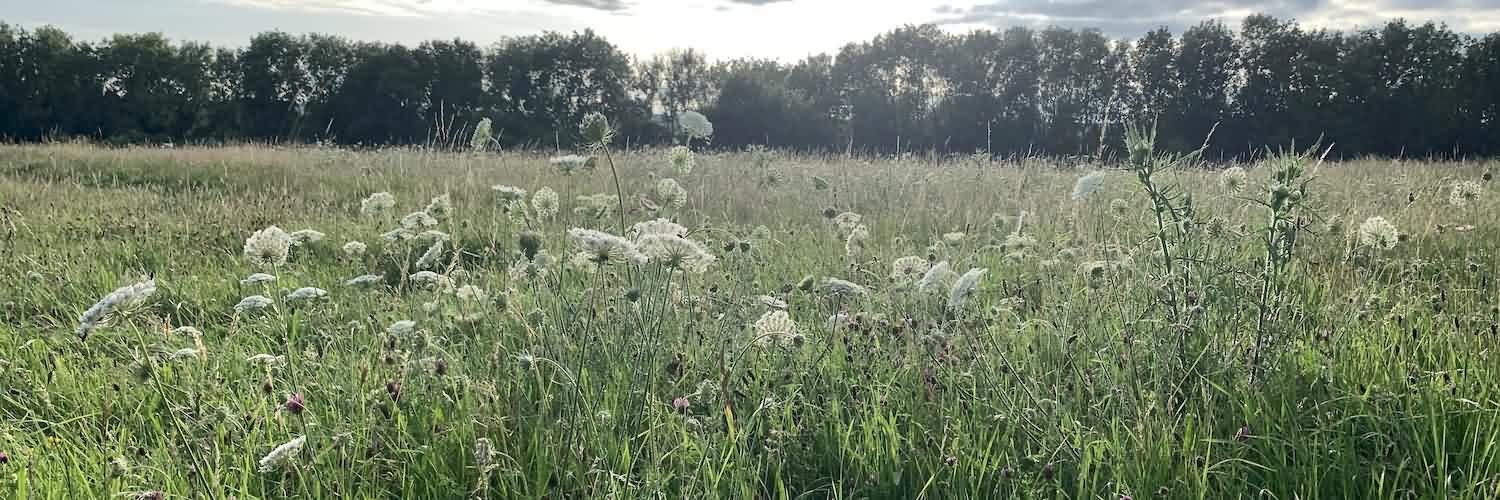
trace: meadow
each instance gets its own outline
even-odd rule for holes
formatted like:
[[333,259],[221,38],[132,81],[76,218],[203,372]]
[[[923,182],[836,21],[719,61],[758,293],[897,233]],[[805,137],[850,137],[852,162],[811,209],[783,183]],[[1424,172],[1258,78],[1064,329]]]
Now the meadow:
[[589,158],[513,152],[475,154],[399,149],[363,152],[309,147],[110,148],[73,144],[0,147],[0,493],[4,498],[832,498],[1493,498],[1500,486],[1500,366],[1495,285],[1500,207],[1489,193],[1492,162],[1321,161],[1321,151],[1293,152],[1226,169],[1155,151],[1140,137],[1120,164],[1065,166],[1029,159],[807,156],[760,150],[713,154],[680,150],[596,151]]

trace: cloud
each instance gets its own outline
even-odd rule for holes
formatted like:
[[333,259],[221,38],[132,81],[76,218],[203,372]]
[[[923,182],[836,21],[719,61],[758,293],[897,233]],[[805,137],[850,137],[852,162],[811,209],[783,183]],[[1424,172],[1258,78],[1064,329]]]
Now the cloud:
[[544,2],[552,4],[592,9],[610,12],[619,12],[627,10],[630,6],[622,0],[543,0]]
[[1307,25],[1343,29],[1372,26],[1400,16],[1415,22],[1435,21],[1446,22],[1456,30],[1472,32],[1489,30],[1495,24],[1484,19],[1500,19],[1500,0],[1136,0],[990,0],[970,7],[942,5],[934,9],[934,23],[941,25],[975,25],[1001,29],[1017,25],[1038,27],[1052,25],[1077,28],[1097,28],[1114,37],[1133,38],[1163,25],[1178,33],[1203,20],[1219,20],[1234,27],[1247,15],[1261,13],[1284,19],[1296,19]]
[[793,0],[726,0],[731,3],[756,6],[760,6],[778,3],[785,3]]

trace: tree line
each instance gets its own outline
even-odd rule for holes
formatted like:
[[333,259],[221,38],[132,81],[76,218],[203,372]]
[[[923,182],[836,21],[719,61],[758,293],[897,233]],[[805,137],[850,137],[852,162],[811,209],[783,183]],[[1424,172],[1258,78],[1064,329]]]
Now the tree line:
[[82,41],[52,26],[30,30],[0,23],[0,139],[26,141],[80,137],[121,143],[242,141],[466,147],[474,124],[488,117],[502,147],[572,148],[582,116],[599,111],[617,125],[622,143],[672,143],[676,115],[699,110],[715,123],[714,147],[766,146],[792,149],[872,152],[933,151],[945,154],[1092,155],[1117,151],[1125,123],[1153,123],[1162,147],[1184,151],[1206,146],[1209,157],[1243,157],[1272,146],[1335,144],[1339,156],[1475,156],[1500,154],[1500,32],[1475,37],[1438,25],[1392,21],[1380,27],[1348,32],[1306,28],[1293,21],[1253,14],[1235,30],[1219,22],[1203,22],[1176,35],[1163,26],[1132,41],[1112,40],[1097,30],[1011,28],[954,34],[930,25],[909,26],[792,63],[750,58],[714,62],[692,49],[633,59],[593,31],[512,37],[485,48],[464,40],[434,40],[412,47],[314,34],[260,33],[239,49],[171,41],[160,34],[122,34],[97,42]]

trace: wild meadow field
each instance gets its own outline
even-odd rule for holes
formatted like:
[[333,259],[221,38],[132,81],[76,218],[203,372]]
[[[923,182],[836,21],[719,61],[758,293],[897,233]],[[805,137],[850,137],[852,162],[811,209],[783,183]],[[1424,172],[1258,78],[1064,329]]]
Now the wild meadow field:
[[1500,308],[1495,289],[1500,210],[1485,162],[1323,161],[1315,150],[1224,169],[1152,151],[1139,139],[1119,164],[1064,167],[1041,160],[811,157],[764,151],[693,155],[684,150],[596,151],[590,159],[507,152],[486,154],[253,147],[150,149],[57,144],[0,148],[0,498],[732,498],[736,499],[1077,498],[1493,498],[1500,486]]

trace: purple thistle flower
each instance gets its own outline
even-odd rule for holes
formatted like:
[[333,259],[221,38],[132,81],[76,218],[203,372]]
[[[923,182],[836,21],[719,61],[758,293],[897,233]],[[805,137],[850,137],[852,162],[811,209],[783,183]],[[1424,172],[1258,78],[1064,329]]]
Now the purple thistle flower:
[[300,415],[305,409],[305,400],[300,394],[294,393],[289,395],[287,401],[282,405],[282,409],[294,415]]
[[672,405],[675,410],[685,413],[689,407],[690,403],[686,396],[676,398],[672,401]]

